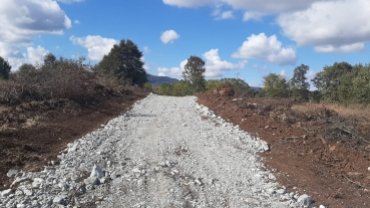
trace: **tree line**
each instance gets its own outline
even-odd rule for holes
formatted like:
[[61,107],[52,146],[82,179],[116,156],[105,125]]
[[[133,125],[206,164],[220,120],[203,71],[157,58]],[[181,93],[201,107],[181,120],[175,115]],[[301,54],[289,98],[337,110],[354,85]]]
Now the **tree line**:
[[[190,56],[182,74],[183,80],[173,84],[163,84],[157,87],[151,86],[147,81],[147,74],[143,68],[142,53],[131,40],[121,40],[118,44],[114,45],[110,52],[102,58],[100,62],[95,65],[84,64],[85,59],[83,57],[77,60],[61,58],[57,59],[54,54],[47,54],[44,58],[43,62],[36,65],[22,64],[16,72],[12,73],[10,64],[0,56],[0,102],[11,102],[11,94],[21,100],[32,100],[49,99],[58,95],[62,97],[73,91],[72,86],[80,90],[76,97],[84,90],[96,91],[104,86],[139,86],[163,95],[183,96],[206,91],[217,87],[228,82],[241,95],[277,98],[291,98],[298,101],[306,102],[310,100],[316,102],[320,101],[342,103],[370,103],[370,65],[357,64],[353,65],[346,62],[335,63],[330,66],[326,66],[311,80],[317,90],[311,91],[306,75],[309,70],[309,66],[302,64],[294,69],[293,77],[289,80],[273,72],[263,78],[263,89],[259,91],[253,91],[245,81],[235,78],[229,78],[218,80],[205,80],[205,61],[196,56]],[[86,85],[91,84],[95,86],[93,90]]]
[[266,97],[283,98],[292,98],[298,101],[309,101],[322,102],[320,101],[346,104],[355,103],[366,104],[370,103],[370,65],[366,65],[360,64],[352,65],[346,62],[342,62],[338,63],[336,62],[332,65],[326,66],[311,80],[316,89],[315,91],[309,91],[310,86],[305,74],[310,70],[308,66],[303,64],[295,68],[293,76],[291,80],[287,80],[282,76],[272,73],[264,77],[264,86],[263,91]]
[[18,104],[24,102],[63,99],[75,100],[79,103],[84,103],[93,102],[100,99],[97,97],[116,95],[122,93],[126,93],[128,86],[138,86],[142,87],[147,81],[147,76],[145,70],[143,69],[142,52],[138,49],[137,45],[130,40],[121,40],[118,44],[114,45],[109,54],[105,55],[100,62],[95,65],[86,64],[84,56],[76,59],[69,59],[62,57],[57,58],[55,55],[50,53],[44,56],[43,61],[34,65],[26,63],[22,64],[16,72],[11,72],[11,65],[0,56],[0,104]]

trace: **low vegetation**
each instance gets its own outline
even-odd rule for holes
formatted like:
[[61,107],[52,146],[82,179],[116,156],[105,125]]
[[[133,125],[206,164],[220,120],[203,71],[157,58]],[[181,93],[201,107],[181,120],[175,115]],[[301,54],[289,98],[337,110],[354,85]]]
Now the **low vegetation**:
[[0,104],[5,105],[17,105],[25,102],[40,101],[56,101],[64,99],[76,102],[82,105],[94,103],[107,97],[121,95],[129,93],[131,86],[143,86],[146,81],[146,74],[143,68],[143,63],[141,60],[142,54],[134,43],[129,40],[122,40],[119,45],[115,45],[109,54],[104,57],[101,62],[94,66],[85,63],[85,57],[80,57],[77,59],[67,59],[62,57],[58,58],[54,55],[49,53],[44,58],[43,62],[36,65],[28,64],[23,64],[13,73],[10,72],[11,66],[0,56]]

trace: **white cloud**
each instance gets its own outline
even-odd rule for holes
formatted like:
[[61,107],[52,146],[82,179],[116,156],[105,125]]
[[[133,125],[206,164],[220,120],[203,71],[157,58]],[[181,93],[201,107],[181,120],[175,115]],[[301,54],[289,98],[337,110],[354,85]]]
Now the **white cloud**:
[[45,55],[46,55],[50,52],[43,47],[39,45],[38,46],[37,48],[29,47],[27,47],[28,57],[28,62],[32,64],[42,63]]
[[364,50],[364,43],[370,41],[370,1],[366,0],[345,0],[337,1],[334,0],[330,1],[322,1],[314,3],[311,7],[305,10],[297,12],[284,14],[280,15],[278,19],[278,23],[282,28],[285,35],[297,42],[299,46],[311,45],[315,46],[315,50],[319,52],[351,52]]
[[[240,63],[234,64],[221,59],[220,55],[219,57],[218,49],[212,49],[209,51],[204,53],[203,55],[205,63],[206,73],[205,71],[205,76],[210,78],[211,77],[215,78],[216,77],[222,77],[226,72],[231,70],[242,69],[244,68],[247,61],[245,60],[238,62]],[[188,61],[186,60],[185,60],[180,63],[180,67],[164,68],[166,67],[159,67],[157,71],[159,76],[178,76],[178,77],[182,76],[182,73]]]
[[252,67],[252,69],[255,69],[259,71],[260,72],[266,72],[268,69],[267,65],[265,65],[262,67],[258,66],[257,64],[253,64]]
[[256,21],[262,21],[262,17],[266,15],[266,14],[259,12],[245,12],[243,17],[243,21],[255,20]]
[[180,36],[176,31],[172,30],[168,30],[164,32],[163,32],[160,38],[161,40],[164,44],[173,43],[173,41],[180,38]]
[[106,38],[99,36],[94,36],[88,35],[90,36],[82,37],[83,38],[71,36],[70,39],[74,45],[75,44],[80,45],[88,50],[88,56],[91,60],[100,61],[103,57],[105,55],[109,53],[112,48],[115,44],[118,44],[118,41],[114,39]]
[[80,21],[78,20],[74,20],[74,24],[80,24]]
[[274,0],[163,0],[164,3],[168,5],[182,7],[196,7],[208,5],[216,5],[225,4],[231,6],[235,9],[241,9],[251,11],[261,12],[265,13],[274,14],[282,12],[288,12],[300,10],[308,8],[313,2],[321,0],[300,0],[302,1],[294,0],[278,0],[280,1]]
[[309,81],[315,77],[316,76],[316,72],[312,71],[314,70],[309,70],[306,75],[306,77]]
[[315,51],[320,52],[327,52],[325,53],[334,52],[339,52],[343,53],[350,52],[354,52],[361,51],[365,50],[365,44],[363,43],[353,43],[355,44],[343,45],[339,46],[327,45],[316,46],[315,49]]
[[288,75],[285,70],[281,70],[279,74],[279,76],[284,77],[282,78],[288,79]]
[[231,19],[235,18],[234,13],[232,10],[225,11],[223,12],[221,11],[222,5],[217,5],[215,9],[212,14],[212,16],[215,16],[215,20],[218,20]]
[[275,35],[268,37],[263,33],[258,34],[260,35],[254,35],[254,34],[247,38],[239,49],[232,56],[233,58],[254,59],[260,59],[270,63],[281,65],[292,65],[296,63],[297,58],[295,50],[292,48],[283,48],[281,42],[277,40],[277,38]]
[[160,67],[157,69],[158,73],[158,76],[175,76],[179,77],[182,76],[182,72],[184,71],[184,68],[188,61],[186,60],[185,60],[180,63],[180,67],[174,67],[170,68]]
[[56,0],[56,1],[69,4],[70,3],[78,2],[82,2],[86,0]]
[[143,52],[145,53],[149,53],[150,51],[149,47],[145,46],[143,48]]
[[149,70],[149,66],[145,63],[145,59],[143,55],[141,58],[141,60],[144,64],[143,67],[145,71],[148,71]]
[[244,60],[238,63],[239,64],[234,64],[221,59],[220,55],[219,57],[218,49],[211,49],[211,50],[203,54],[203,56],[205,59],[205,65],[206,71],[205,76],[208,77],[220,77],[227,71],[238,69],[242,69],[244,68],[247,61]]
[[231,19],[235,18],[233,12],[234,11],[224,11],[226,12],[222,12],[219,18],[222,19]]
[[1,56],[9,60],[10,64],[14,66],[23,61],[25,55],[20,52],[23,47],[31,46],[32,44],[33,38],[41,34],[61,34],[72,26],[71,21],[65,13],[59,6],[57,2],[50,0],[2,0],[0,10],[0,56]]

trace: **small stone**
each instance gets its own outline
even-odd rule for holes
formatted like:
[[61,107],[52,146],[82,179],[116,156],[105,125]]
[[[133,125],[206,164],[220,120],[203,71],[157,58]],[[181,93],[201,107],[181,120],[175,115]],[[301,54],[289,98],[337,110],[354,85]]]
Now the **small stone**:
[[284,189],[280,189],[276,191],[277,193],[281,194],[285,194],[286,192],[286,190]]
[[199,185],[202,185],[203,184],[200,179],[196,179],[194,182]]
[[53,203],[55,204],[59,204],[63,205],[64,204],[64,200],[61,196],[57,196],[53,199]]
[[276,177],[272,174],[270,173],[268,176],[269,179],[272,180],[276,180]]
[[132,172],[137,173],[141,173],[140,169],[136,168],[135,167],[132,171]]
[[1,192],[1,196],[6,197],[4,196],[8,196],[14,192],[10,189],[6,190],[5,190]]
[[99,183],[99,179],[96,177],[89,177],[86,179],[84,179],[84,183],[90,185],[98,185]]
[[11,185],[11,187],[15,185],[19,184],[30,179],[27,178],[17,178],[16,181],[15,179]]
[[94,166],[90,175],[90,177],[93,177],[100,178],[104,177],[104,173],[102,169],[97,165],[94,165]]
[[18,196],[19,196],[23,195],[23,191],[18,189],[18,190],[15,191],[15,195]]
[[25,190],[23,191],[26,196],[33,196],[33,192],[30,190]]
[[272,195],[277,193],[276,192],[275,189],[271,188],[270,188],[266,190],[268,194]]
[[314,204],[314,200],[309,196],[305,194],[303,195],[301,195],[297,200],[297,201],[301,206],[305,206],[307,207],[311,205],[313,202]]
[[19,170],[14,170],[12,169],[8,171],[7,176],[9,177],[13,177],[17,175],[18,171]]
[[324,205],[320,205],[319,208],[325,208],[325,206]]

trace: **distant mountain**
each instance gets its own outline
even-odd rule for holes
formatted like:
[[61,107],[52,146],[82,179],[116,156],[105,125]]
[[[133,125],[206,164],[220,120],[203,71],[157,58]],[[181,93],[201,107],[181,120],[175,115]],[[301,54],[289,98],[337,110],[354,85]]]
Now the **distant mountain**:
[[260,87],[256,87],[250,86],[252,89],[258,91],[263,89]]
[[164,76],[157,76],[149,74],[147,74],[147,79],[150,84],[155,85],[160,85],[164,83],[167,83],[172,84],[179,81],[178,79],[168,77]]

